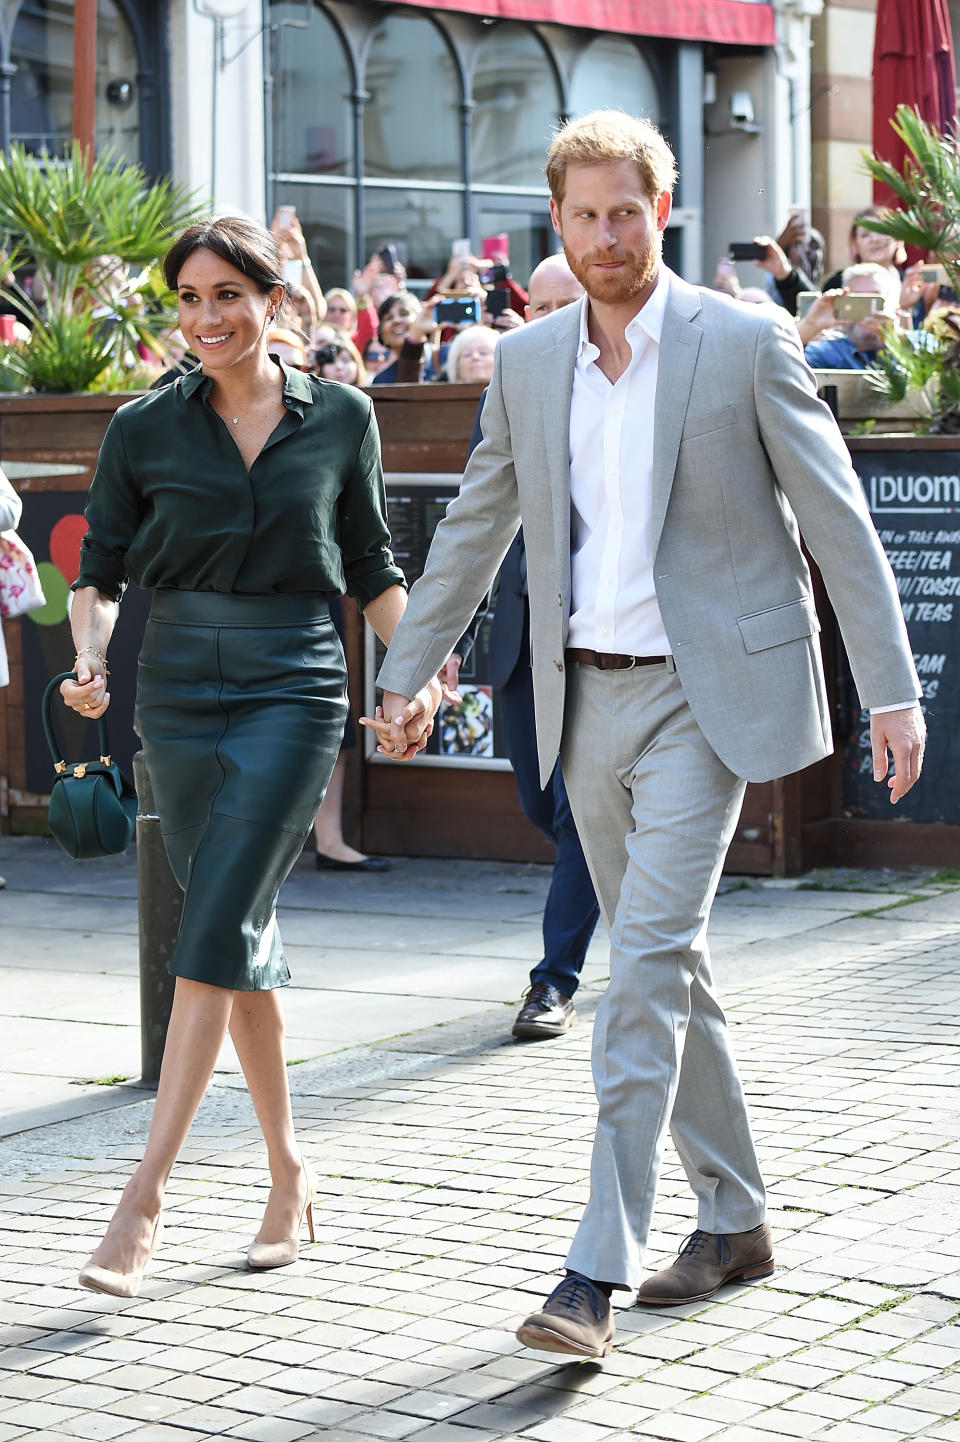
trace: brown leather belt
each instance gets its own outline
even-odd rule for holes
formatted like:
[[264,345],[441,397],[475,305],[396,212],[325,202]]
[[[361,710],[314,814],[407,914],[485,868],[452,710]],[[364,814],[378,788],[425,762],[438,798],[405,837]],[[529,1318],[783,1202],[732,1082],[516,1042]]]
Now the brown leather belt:
[[565,652],[566,661],[592,666],[602,670],[628,670],[637,667],[664,664],[668,659],[665,655],[643,656],[636,656],[613,653],[604,653],[582,648],[568,648]]

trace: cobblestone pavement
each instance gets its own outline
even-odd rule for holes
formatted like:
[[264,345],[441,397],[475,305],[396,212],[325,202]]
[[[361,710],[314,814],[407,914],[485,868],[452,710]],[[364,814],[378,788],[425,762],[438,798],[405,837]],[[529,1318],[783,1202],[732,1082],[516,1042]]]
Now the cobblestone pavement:
[[[519,1347],[511,1329],[550,1286],[583,1203],[594,1107],[588,1068],[590,997],[573,1034],[527,1047],[505,1043],[503,1009],[403,1037],[384,1060],[358,1055],[291,1068],[299,1128],[320,1183],[317,1241],[294,1266],[269,1275],[246,1273],[242,1259],[267,1194],[262,1150],[245,1095],[229,1077],[212,1090],[169,1188],[164,1242],[137,1299],[117,1302],[77,1290],[75,1271],[95,1243],[143,1141],[149,1102],[31,1133],[31,1175],[0,1184],[0,1442],[21,1437],[185,1442],[220,1435],[269,1442],[416,1438],[436,1442],[522,1437],[544,1442],[597,1442],[634,1437],[690,1442],[768,1442],[772,1437],[885,1442],[924,1437],[960,1442],[960,1156],[957,1017],[960,1010],[960,892],[932,884],[915,901],[874,897],[861,915],[825,921],[789,973],[744,978],[726,997],[769,1189],[779,1268],[770,1282],[726,1289],[716,1301],[663,1314],[624,1307],[618,1314],[618,1348],[602,1363],[563,1364]],[[659,1265],[693,1226],[693,1208],[675,1155],[668,1150],[649,1261]]]

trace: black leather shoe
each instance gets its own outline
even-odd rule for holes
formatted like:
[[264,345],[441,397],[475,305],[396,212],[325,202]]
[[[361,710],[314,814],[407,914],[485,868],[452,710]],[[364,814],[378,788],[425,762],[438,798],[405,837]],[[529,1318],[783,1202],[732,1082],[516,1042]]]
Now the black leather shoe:
[[333,858],[317,851],[315,858],[315,866],[317,870],[326,870],[350,872],[385,872],[391,869],[391,863],[388,858],[377,856],[368,856],[356,861],[345,861]]
[[524,995],[523,1005],[512,1028],[512,1036],[522,1039],[536,1039],[558,1036],[568,1031],[573,1024],[576,1015],[573,1001],[548,982],[538,981],[533,983]]
[[615,1329],[611,1302],[590,1280],[575,1273],[568,1273],[547,1299],[541,1311],[531,1315],[518,1328],[516,1334],[520,1342],[532,1349],[582,1357],[603,1357],[610,1349]]

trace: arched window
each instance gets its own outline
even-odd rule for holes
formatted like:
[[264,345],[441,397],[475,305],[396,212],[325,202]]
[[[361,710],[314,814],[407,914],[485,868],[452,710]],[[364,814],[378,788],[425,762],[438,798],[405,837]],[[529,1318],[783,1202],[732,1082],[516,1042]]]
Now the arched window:
[[[73,80],[73,4],[60,0],[30,0],[22,5],[13,29],[10,57],[15,70],[11,83],[11,139],[20,141],[32,151],[46,150],[53,154],[62,153],[70,144],[72,129]],[[95,144],[98,151],[109,147],[128,161],[140,160],[140,114],[137,78],[139,68],[136,43],[130,29],[115,0],[98,0],[97,27],[97,79]]]
[[[345,51],[333,24],[323,12],[315,7],[309,24],[303,25],[304,7],[302,3],[271,4],[271,21],[278,25],[276,62],[274,67],[273,140],[275,170],[302,174],[349,175],[353,169],[351,109],[352,78]],[[302,22],[287,25],[284,20]]]
[[658,122],[661,108],[659,90],[653,71],[635,44],[629,38],[605,34],[592,41],[582,52],[575,67],[570,94],[570,113],[575,118],[595,109],[610,107],[620,108],[630,114]]
[[475,184],[543,187],[545,183],[543,169],[552,131],[558,121],[561,103],[557,82],[545,52],[535,33],[520,23],[508,22],[494,26],[480,45],[473,85],[474,108],[471,140],[472,178]]
[[401,12],[391,15],[377,26],[370,42],[363,85],[369,96],[364,113],[364,177],[379,179],[407,179],[412,177],[437,182],[461,182],[460,106],[461,94],[456,67],[439,29],[428,19],[416,14]]

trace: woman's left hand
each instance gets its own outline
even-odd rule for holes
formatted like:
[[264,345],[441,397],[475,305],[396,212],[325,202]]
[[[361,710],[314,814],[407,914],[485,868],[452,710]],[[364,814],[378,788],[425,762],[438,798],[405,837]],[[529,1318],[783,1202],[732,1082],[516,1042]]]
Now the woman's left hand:
[[98,719],[107,711],[110,701],[110,695],[106,688],[106,679],[100,668],[98,663],[89,664],[84,656],[77,662],[75,670],[76,680],[67,680],[62,683],[60,689],[65,704],[84,718],[94,720]]

